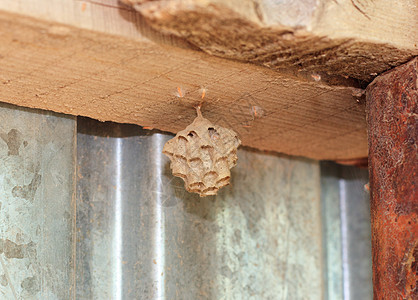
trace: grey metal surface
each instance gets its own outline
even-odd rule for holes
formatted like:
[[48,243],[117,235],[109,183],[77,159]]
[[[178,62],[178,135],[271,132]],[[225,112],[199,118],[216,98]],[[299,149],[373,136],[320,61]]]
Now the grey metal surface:
[[77,229],[77,299],[323,299],[320,205],[319,166],[318,162],[243,150],[238,151],[239,162],[232,174],[232,185],[223,189],[217,197],[200,198],[185,191],[181,179],[173,177],[170,172],[168,160],[161,152],[163,145],[172,136],[143,130],[135,126],[104,124],[80,118],[78,140]]
[[372,276],[371,235],[369,193],[363,188],[368,182],[368,172],[364,169],[337,165],[333,163],[323,162],[321,167],[322,209],[323,213],[324,243],[327,288],[326,299],[342,299],[346,300],[373,299]]
[[344,298],[348,300],[366,299],[373,299],[372,276],[371,230],[369,194],[365,190],[364,186],[368,181],[368,171],[351,167],[343,167],[341,173],[341,179],[339,180],[341,208],[341,221],[343,250]]
[[73,197],[75,193],[75,143],[76,123],[75,118],[31,109],[25,109],[0,103],[0,299],[71,299],[74,292],[74,251],[73,234],[75,215],[75,201]]
[[342,256],[341,223],[339,179],[338,167],[334,164],[330,163],[321,163],[321,191],[322,213],[322,220],[324,236],[323,243],[324,262],[325,272],[324,272],[326,288],[325,289],[325,299],[332,300],[336,300],[343,299],[343,279]]

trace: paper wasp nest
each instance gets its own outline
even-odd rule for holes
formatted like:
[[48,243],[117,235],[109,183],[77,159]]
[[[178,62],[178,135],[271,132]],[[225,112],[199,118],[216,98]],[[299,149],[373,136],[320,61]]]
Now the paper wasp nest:
[[198,109],[198,117],[188,126],[165,144],[163,151],[171,160],[171,168],[174,176],[181,177],[185,182],[185,188],[190,192],[198,193],[202,197],[210,195],[215,195],[219,189],[229,184],[230,176],[230,169],[236,165],[237,159],[236,151],[241,142],[234,131],[213,124],[208,120],[204,118]]

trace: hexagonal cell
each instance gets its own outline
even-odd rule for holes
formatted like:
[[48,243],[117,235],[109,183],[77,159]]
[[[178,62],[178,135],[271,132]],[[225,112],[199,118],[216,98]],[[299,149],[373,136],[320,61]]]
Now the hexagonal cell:
[[236,165],[237,159],[237,149],[241,143],[236,133],[232,130],[219,126],[213,124],[202,116],[200,109],[197,109],[198,116],[192,123],[165,144],[163,151],[171,160],[171,167],[174,176],[181,177],[185,182],[185,187],[187,191],[197,193],[202,197],[210,195],[215,195],[220,188],[229,184],[230,175],[230,169]]

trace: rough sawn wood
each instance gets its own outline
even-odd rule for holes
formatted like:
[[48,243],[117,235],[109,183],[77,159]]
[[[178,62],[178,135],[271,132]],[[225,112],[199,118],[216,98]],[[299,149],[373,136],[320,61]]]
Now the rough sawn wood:
[[205,52],[221,57],[258,64],[277,70],[292,68],[305,72],[314,71],[322,75],[350,77],[366,81],[370,81],[377,75],[388,69],[406,62],[418,53],[418,9],[416,0],[404,0],[400,1],[384,0],[375,1],[363,0],[309,0],[287,1],[251,0],[122,0],[138,10],[151,27],[160,32],[181,37]]
[[[80,22],[81,26],[117,33],[128,38],[80,29],[52,22],[47,22],[7,13],[0,13],[0,100],[22,106],[33,107],[76,115],[88,116],[96,119],[137,124],[176,133],[190,124],[194,117],[194,107],[200,100],[202,86],[207,89],[203,111],[205,117],[216,124],[232,129],[238,133],[244,145],[262,149],[319,159],[349,159],[367,156],[367,144],[364,113],[364,101],[360,98],[362,91],[352,85],[330,86],[318,73],[308,73],[309,76],[299,76],[295,73],[278,72],[247,64],[216,58],[200,52],[159,45],[140,34],[133,40],[134,32],[129,22],[134,22],[136,12],[123,10],[118,6],[87,3],[87,8],[72,1],[59,1],[63,11],[57,9],[57,2],[48,2],[53,12],[62,12],[57,14],[40,14],[46,3],[40,0],[30,11],[49,18],[63,16],[62,21],[72,25]],[[177,87],[181,87],[183,97],[176,96]],[[104,18],[110,22],[98,22]],[[68,9],[71,2],[73,9]]]

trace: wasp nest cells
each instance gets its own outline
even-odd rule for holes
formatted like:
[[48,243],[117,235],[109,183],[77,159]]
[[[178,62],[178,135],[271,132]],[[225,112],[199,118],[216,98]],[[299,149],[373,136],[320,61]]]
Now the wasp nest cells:
[[231,174],[230,169],[236,165],[237,159],[237,149],[241,142],[236,133],[232,130],[215,125],[203,117],[199,109],[197,109],[198,116],[192,123],[165,144],[163,151],[171,160],[171,168],[174,176],[181,177],[185,182],[185,188],[190,192],[198,193],[202,197],[210,195],[216,195],[219,189],[229,184]]

